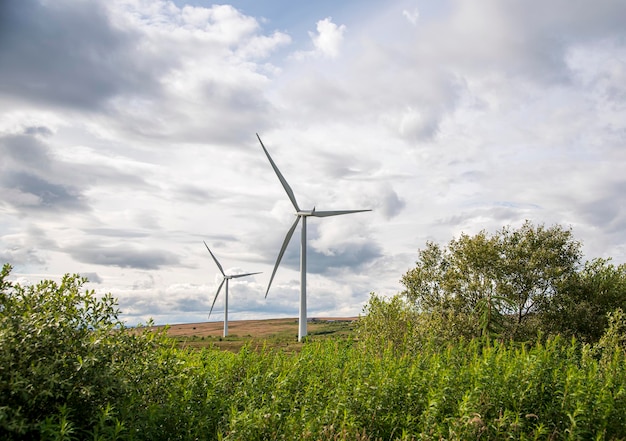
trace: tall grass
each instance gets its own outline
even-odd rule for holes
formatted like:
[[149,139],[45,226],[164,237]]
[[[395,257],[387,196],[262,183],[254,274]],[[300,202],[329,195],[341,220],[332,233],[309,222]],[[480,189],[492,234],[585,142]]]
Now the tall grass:
[[593,347],[554,337],[530,346],[478,340],[456,342],[446,345],[427,344],[415,355],[401,355],[389,348],[373,354],[356,341],[320,341],[306,344],[299,354],[266,348],[254,351],[245,347],[237,354],[213,349],[184,351],[173,346],[157,348],[158,355],[138,369],[126,399],[102,410],[102,417],[88,433],[73,430],[73,410],[62,406],[58,418],[47,419],[41,430],[43,439],[193,440],[314,440],[323,439],[346,440],[515,439],[626,439],[626,364],[623,346],[616,344],[606,344]]

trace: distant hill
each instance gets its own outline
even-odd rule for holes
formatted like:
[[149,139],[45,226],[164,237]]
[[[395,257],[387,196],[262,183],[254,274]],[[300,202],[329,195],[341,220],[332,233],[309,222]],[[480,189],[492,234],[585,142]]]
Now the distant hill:
[[[222,339],[223,321],[168,325],[167,335],[177,340],[183,345],[197,347],[215,345],[224,349],[235,350],[247,342],[259,343],[261,341],[267,341],[274,346],[292,345],[297,343],[298,323],[298,318],[281,318],[277,319],[249,320],[229,321],[229,335],[226,339]],[[359,317],[316,317],[308,319],[308,338],[324,338],[335,337],[344,338],[353,333],[353,324]],[[154,329],[161,329],[165,326],[155,326]]]

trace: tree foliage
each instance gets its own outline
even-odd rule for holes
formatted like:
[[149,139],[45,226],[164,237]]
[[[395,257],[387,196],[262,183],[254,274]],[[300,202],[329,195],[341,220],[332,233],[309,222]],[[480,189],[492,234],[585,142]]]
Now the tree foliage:
[[573,238],[571,231],[556,225],[551,227],[537,226],[527,221],[518,229],[504,227],[491,236],[484,230],[473,236],[463,234],[457,239],[452,239],[445,248],[432,242],[428,242],[425,249],[419,251],[416,266],[405,274],[401,281],[405,287],[402,294],[421,311],[428,314],[440,314],[453,320],[465,320],[470,335],[501,334],[520,334],[532,317],[544,313],[561,286],[575,274],[581,258],[580,243]]
[[517,323],[519,324],[531,314],[544,312],[561,285],[575,275],[582,257],[581,244],[574,239],[570,229],[564,229],[558,225],[547,228],[542,225],[534,226],[527,220],[520,229],[514,230],[507,226],[496,233],[501,254],[502,278],[498,282],[499,292],[510,300]]
[[626,264],[616,266],[610,263],[609,259],[598,259],[586,262],[582,269],[574,274],[564,282],[558,292],[553,296],[545,314],[544,322],[547,331],[576,337],[584,341],[591,342],[597,342],[608,327],[609,314],[618,309],[626,312]]

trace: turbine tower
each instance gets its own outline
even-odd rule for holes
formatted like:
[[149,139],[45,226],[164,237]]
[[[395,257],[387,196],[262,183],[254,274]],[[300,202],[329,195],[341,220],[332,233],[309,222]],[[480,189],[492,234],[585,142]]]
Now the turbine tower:
[[211,255],[222,275],[223,279],[219,286],[213,301],[209,315],[209,319],[211,314],[217,298],[224,283],[226,284],[225,290],[224,311],[224,321],[223,336],[226,337],[228,336],[228,288],[230,279],[239,278],[256,274],[260,274],[260,272],[248,273],[233,275],[226,275],[221,265],[206,243],[205,241],[204,243],[207,249]]
[[265,297],[267,297],[272,282],[279,265],[290,240],[301,218],[302,219],[301,238],[300,269],[300,292],[299,321],[298,342],[307,335],[306,276],[306,233],[307,217],[325,217],[370,211],[370,209],[354,210],[326,211],[316,211],[315,207],[311,210],[302,210],[298,205],[294,193],[274,162],[257,133],[256,135],[270,163],[296,211],[296,219],[288,231],[279,253],[269,282]]

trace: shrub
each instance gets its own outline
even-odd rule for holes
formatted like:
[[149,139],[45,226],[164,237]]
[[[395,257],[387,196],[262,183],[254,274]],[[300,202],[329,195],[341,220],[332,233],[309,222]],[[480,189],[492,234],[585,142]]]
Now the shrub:
[[27,439],[39,436],[52,437],[65,433],[62,438],[82,437],[85,432],[92,433],[97,426],[101,432],[108,426],[120,425],[115,413],[122,409],[141,365],[148,363],[156,348],[164,345],[164,340],[154,333],[127,329],[119,319],[115,300],[108,294],[99,299],[93,291],[82,289],[86,279],[76,275],[64,275],[60,284],[47,280],[27,287],[7,280],[12,268],[7,263],[0,274],[0,410],[0,437],[4,439]]

